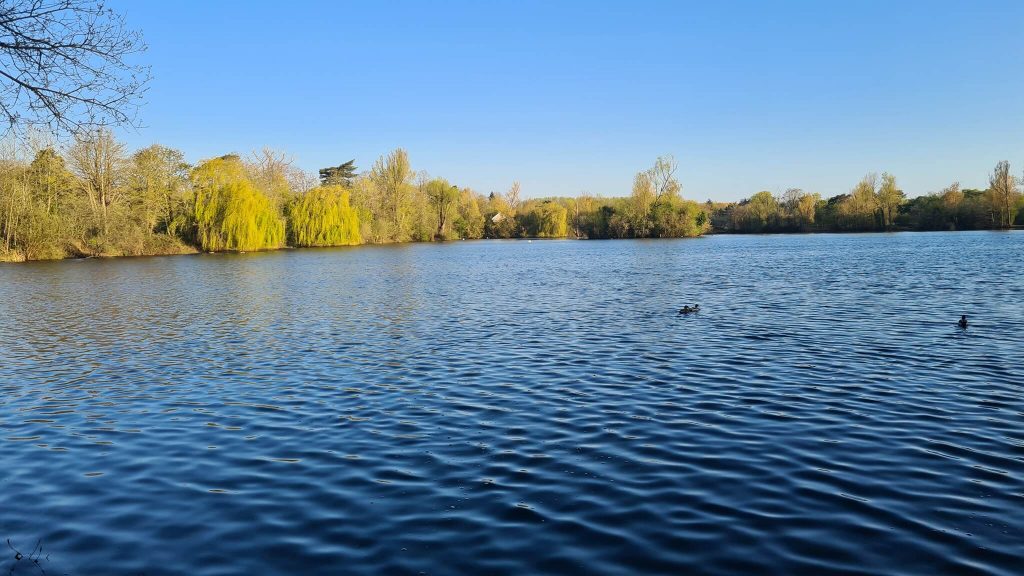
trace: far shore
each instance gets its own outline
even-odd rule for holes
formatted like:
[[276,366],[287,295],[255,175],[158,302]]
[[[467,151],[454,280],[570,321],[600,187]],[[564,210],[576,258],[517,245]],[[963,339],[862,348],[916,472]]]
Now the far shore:
[[920,230],[909,228],[902,228],[885,231],[841,231],[759,232],[710,231],[704,235],[686,238],[600,238],[594,239],[570,237],[554,238],[546,237],[498,238],[471,238],[442,240],[423,242],[392,242],[370,243],[329,246],[286,246],[257,250],[225,250],[204,252],[188,246],[182,246],[177,250],[167,250],[151,253],[119,255],[115,254],[100,254],[85,256],[69,256],[61,258],[50,258],[28,259],[19,254],[0,254],[0,264],[15,264],[33,262],[79,261],[92,259],[103,260],[193,255],[239,254],[322,249],[397,246],[431,244],[448,244],[467,241],[474,242],[499,240],[504,241],[576,241],[601,240],[610,241],[699,239],[703,237],[720,236],[785,236],[808,235],[877,235],[907,233],[950,233],[973,232],[1011,232],[1024,230],[1024,226],[1016,225],[1008,229],[958,230]]

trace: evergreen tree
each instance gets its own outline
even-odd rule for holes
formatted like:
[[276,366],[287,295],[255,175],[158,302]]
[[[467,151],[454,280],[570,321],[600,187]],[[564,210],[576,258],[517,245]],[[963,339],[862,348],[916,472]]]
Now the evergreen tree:
[[350,187],[354,178],[356,177],[356,167],[353,159],[338,166],[319,169],[319,178],[323,186],[339,186]]

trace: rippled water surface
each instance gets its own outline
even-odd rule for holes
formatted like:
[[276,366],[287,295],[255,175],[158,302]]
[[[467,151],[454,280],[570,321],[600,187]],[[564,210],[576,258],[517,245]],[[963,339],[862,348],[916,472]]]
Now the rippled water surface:
[[[41,541],[40,565],[50,573],[239,575],[366,573],[409,574],[1021,574],[1024,555],[1024,233],[941,233],[933,234],[714,237],[682,241],[488,242],[10,265],[0,267],[0,534],[26,555]],[[38,568],[4,548],[0,571],[36,575]],[[680,317],[679,306],[700,302],[700,314]],[[961,312],[972,319],[966,332],[955,326]]]

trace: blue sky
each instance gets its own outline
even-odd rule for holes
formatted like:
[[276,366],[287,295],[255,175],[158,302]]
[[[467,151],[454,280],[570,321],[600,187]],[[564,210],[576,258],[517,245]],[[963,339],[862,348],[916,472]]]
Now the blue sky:
[[506,190],[514,179],[521,181],[524,196],[574,195],[583,191],[608,196],[628,194],[633,174],[666,153],[677,157],[684,196],[699,200],[736,200],[764,189],[777,193],[794,186],[829,196],[846,192],[867,172],[891,171],[910,196],[937,190],[958,179],[965,187],[983,187],[994,163],[1007,158],[1019,175],[1024,162],[1024,1],[674,2],[391,2],[148,2],[115,0],[110,4],[145,34],[153,79],[142,114],[143,129],[121,135],[134,148],[157,142],[183,150],[190,160],[269,146],[289,153],[308,171],[354,158],[361,170],[395,146],[407,148],[414,168],[484,192]]

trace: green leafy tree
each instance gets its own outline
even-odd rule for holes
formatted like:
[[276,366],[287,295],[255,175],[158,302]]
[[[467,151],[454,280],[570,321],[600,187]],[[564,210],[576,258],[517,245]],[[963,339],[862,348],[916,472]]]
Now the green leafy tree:
[[[675,176],[678,166],[673,156],[663,156],[658,158],[652,167],[635,175],[632,190],[626,206],[625,217],[627,226],[635,237],[648,237],[655,233],[656,224],[653,220],[657,212],[662,218],[671,213],[671,209],[666,209],[666,205],[671,206],[678,198],[681,186]],[[616,228],[622,228],[618,222]]]
[[482,199],[470,189],[464,188],[460,192],[457,215],[453,224],[456,233],[459,238],[470,239],[482,238],[484,234],[484,217],[481,211],[480,206]]
[[762,191],[755,194],[748,200],[740,204],[733,212],[734,227],[739,231],[750,232],[763,232],[769,230],[777,225],[780,213],[780,207],[778,202],[770,192]]
[[410,207],[412,196],[412,180],[414,175],[405,150],[398,148],[386,156],[376,160],[369,177],[376,189],[379,199],[375,204],[381,209],[382,213],[373,215],[387,226],[385,235],[386,241],[402,242],[409,238],[410,226]]
[[853,230],[871,230],[877,228],[876,214],[879,206],[876,190],[877,186],[877,175],[872,173],[865,176],[842,202],[839,207],[838,215],[840,224],[843,228]]
[[905,201],[905,196],[902,190],[899,190],[894,176],[888,173],[883,173],[881,185],[878,190],[876,197],[878,207],[882,217],[882,225],[886,230],[892,227],[899,209]]
[[460,191],[456,186],[452,186],[446,179],[436,178],[427,182],[424,186],[425,193],[436,216],[437,228],[434,235],[435,239],[448,239],[448,229],[452,213],[460,196]]
[[647,237],[650,233],[651,212],[656,200],[655,186],[648,171],[643,171],[635,175],[631,193],[628,203],[628,211],[626,217],[628,222],[628,226],[636,237]]
[[172,232],[172,222],[186,212],[186,199],[189,165],[185,160],[182,152],[156,144],[133,153],[128,171],[128,178],[132,201],[135,209],[151,231]]
[[708,222],[706,213],[698,203],[675,196],[671,196],[657,203],[652,212],[652,232],[654,236],[664,238],[677,238],[697,236],[704,233],[707,229]]

